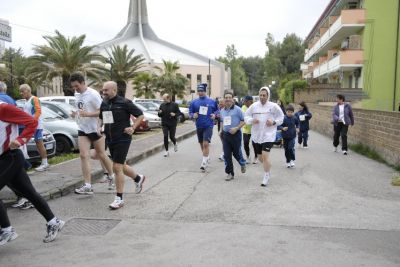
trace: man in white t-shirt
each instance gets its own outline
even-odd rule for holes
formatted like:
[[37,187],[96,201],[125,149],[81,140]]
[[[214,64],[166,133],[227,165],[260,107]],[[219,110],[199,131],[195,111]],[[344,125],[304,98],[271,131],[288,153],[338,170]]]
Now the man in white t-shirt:
[[82,172],[85,183],[82,187],[75,189],[75,193],[80,194],[92,195],[93,193],[91,182],[90,150],[92,144],[100,160],[106,168],[110,176],[109,175],[110,184],[112,184],[113,175],[112,164],[111,160],[107,156],[105,152],[105,140],[100,131],[98,119],[102,100],[100,94],[95,90],[86,86],[85,80],[82,74],[78,73],[73,73],[70,78],[71,88],[76,92],[75,97],[75,103],[77,110],[71,114],[76,119],[78,126],[78,142],[80,153]]
[[255,144],[255,148],[258,159],[263,163],[264,173],[263,181],[261,186],[267,186],[270,176],[271,164],[269,158],[270,151],[275,141],[276,137],[277,127],[283,123],[284,115],[279,105],[269,101],[270,95],[270,91],[268,87],[262,87],[259,91],[259,100],[251,105],[245,112],[245,122],[252,125],[251,132],[251,139]]

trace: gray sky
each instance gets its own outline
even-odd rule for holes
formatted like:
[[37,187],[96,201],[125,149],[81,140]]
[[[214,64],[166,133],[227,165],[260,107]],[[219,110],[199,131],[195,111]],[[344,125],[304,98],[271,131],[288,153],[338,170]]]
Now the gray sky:
[[[147,4],[150,24],[158,37],[193,51],[212,58],[224,55],[226,46],[230,44],[235,44],[239,55],[247,56],[264,55],[266,51],[265,38],[267,33],[271,32],[277,41],[281,41],[287,33],[295,33],[304,39],[308,34],[327,5],[330,0],[248,0],[244,1],[232,0],[148,0]],[[6,43],[6,47],[21,47],[27,56],[33,53],[31,49],[33,44],[44,44],[43,35],[51,35],[56,29],[65,35],[70,36],[86,34],[87,45],[93,45],[113,38],[126,24],[128,13],[129,0],[70,0],[66,1],[54,0],[0,0],[0,18],[8,20],[12,27],[13,43]]]

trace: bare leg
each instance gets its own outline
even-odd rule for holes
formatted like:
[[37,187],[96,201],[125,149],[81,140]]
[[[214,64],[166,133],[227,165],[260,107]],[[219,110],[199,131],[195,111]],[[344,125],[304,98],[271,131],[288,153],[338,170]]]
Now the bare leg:
[[122,164],[117,163],[113,163],[113,170],[115,175],[116,181],[116,189],[117,193],[121,193],[122,195],[124,188],[124,174],[123,169],[124,165]]
[[203,141],[202,145],[202,149],[203,155],[204,157],[208,157],[209,155],[209,142],[205,141]]
[[109,175],[112,175],[113,173],[113,166],[112,162],[108,157],[105,152],[105,144],[104,137],[101,137],[101,138],[94,142],[94,148],[96,152],[97,156],[100,160],[100,161],[107,171],[108,171]]
[[85,183],[91,183],[91,177],[90,168],[91,170],[90,163],[90,152],[89,154],[90,148],[90,143],[91,143],[88,137],[86,136],[78,136],[78,144],[79,146],[81,163],[82,173]]
[[271,153],[264,151],[262,151],[262,160],[264,171],[267,173],[269,173],[271,168],[271,164],[269,160],[269,154]]
[[43,162],[43,159],[47,159],[47,152],[44,146],[43,141],[44,140],[36,140],[35,142],[38,149],[39,154]]
[[123,173],[127,176],[133,179],[137,176],[137,174],[134,170],[133,168],[126,164],[124,164],[123,167]]

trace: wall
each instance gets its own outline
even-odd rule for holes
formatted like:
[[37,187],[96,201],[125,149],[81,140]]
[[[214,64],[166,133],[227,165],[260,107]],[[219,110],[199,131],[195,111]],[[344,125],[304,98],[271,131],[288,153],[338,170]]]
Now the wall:
[[[393,110],[393,98],[395,87],[394,83],[395,79],[395,67],[398,61],[396,63],[396,39],[398,34],[398,7],[400,4],[400,0],[365,0],[366,16],[366,24],[363,41],[364,51],[364,91],[369,95],[369,99],[365,99],[362,104],[364,108],[391,111]],[[400,88],[399,82],[396,89],[398,95],[400,95]],[[400,102],[400,96],[398,96],[396,102]],[[399,73],[397,73],[397,79],[400,78]]]
[[[400,112],[391,112],[360,109],[353,109],[355,120],[355,125],[349,128],[348,139],[350,144],[361,143],[371,148],[376,151],[386,160],[391,164],[400,165]],[[310,112],[314,115],[310,122],[311,129],[330,137],[333,137],[333,126],[331,123],[331,118],[332,106],[326,106],[315,104],[308,104]]]

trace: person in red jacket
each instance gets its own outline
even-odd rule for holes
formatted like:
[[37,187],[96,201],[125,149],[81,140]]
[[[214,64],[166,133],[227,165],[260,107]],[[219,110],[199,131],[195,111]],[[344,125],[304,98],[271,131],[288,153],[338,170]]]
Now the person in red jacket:
[[[19,191],[24,197],[28,199],[47,221],[47,234],[43,240],[45,243],[53,241],[65,223],[54,216],[46,201],[37,193],[30,180],[24,168],[24,157],[20,147],[28,141],[34,133],[38,123],[36,119],[15,107],[4,102],[0,101],[0,190],[6,186],[12,187]],[[3,245],[10,241],[14,240],[18,236],[14,229],[11,225],[5,207],[0,199],[0,245]],[[25,127],[21,134],[18,133],[18,125],[24,125]]]

